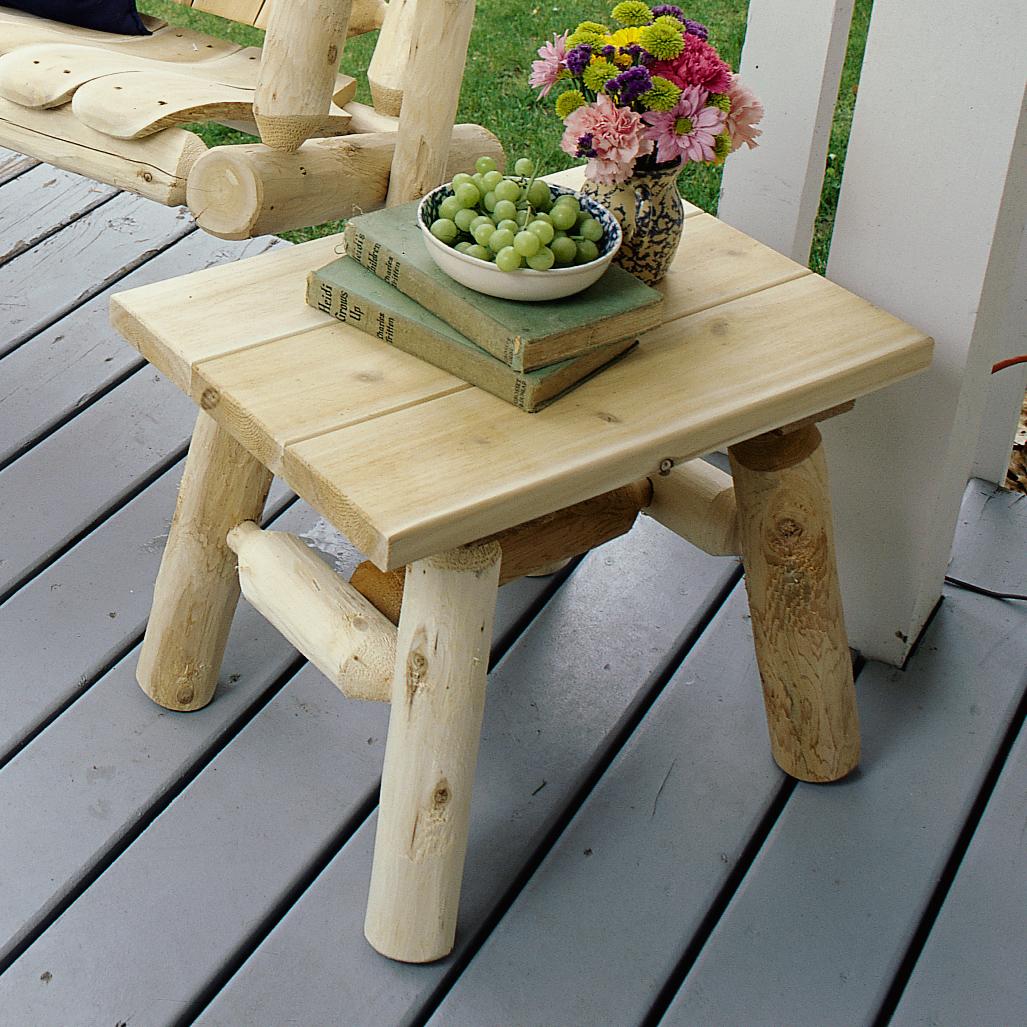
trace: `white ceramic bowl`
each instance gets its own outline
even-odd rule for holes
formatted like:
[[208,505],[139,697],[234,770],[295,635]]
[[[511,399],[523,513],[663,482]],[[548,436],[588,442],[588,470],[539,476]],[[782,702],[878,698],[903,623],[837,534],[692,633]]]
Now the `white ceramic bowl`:
[[441,270],[467,288],[496,297],[521,301],[544,301],[558,299],[578,293],[595,283],[608,268],[621,244],[622,236],[620,225],[611,213],[591,198],[571,189],[547,183],[552,195],[569,194],[575,196],[584,209],[603,224],[604,234],[600,247],[600,256],[589,263],[544,271],[523,268],[508,272],[501,271],[496,265],[461,253],[432,235],[428,227],[436,219],[438,208],[444,198],[452,194],[451,184],[446,183],[427,194],[420,202],[417,213],[419,225],[430,255]]

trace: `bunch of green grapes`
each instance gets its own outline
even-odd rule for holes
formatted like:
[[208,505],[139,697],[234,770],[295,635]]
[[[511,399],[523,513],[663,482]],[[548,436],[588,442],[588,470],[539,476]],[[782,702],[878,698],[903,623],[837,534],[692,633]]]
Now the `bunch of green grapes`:
[[529,158],[521,158],[514,163],[514,176],[503,176],[490,156],[477,158],[474,175],[457,174],[451,184],[453,192],[441,202],[438,218],[429,226],[433,236],[470,257],[493,263],[502,271],[513,271],[523,266],[540,271],[586,263],[597,259],[603,234],[602,224],[582,209],[576,197],[562,193],[554,200],[546,183],[536,178],[536,167]]

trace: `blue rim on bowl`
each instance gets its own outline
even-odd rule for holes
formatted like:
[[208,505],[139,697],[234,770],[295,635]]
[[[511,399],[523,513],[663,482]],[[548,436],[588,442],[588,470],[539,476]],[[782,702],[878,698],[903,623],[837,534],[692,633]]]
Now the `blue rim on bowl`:
[[492,264],[464,254],[435,238],[429,231],[429,225],[437,218],[441,202],[452,193],[451,185],[447,183],[431,191],[420,201],[417,211],[418,224],[425,239],[429,252],[441,270],[468,288],[502,298],[530,301],[543,301],[572,295],[594,284],[608,268],[622,242],[621,226],[611,213],[593,199],[569,188],[547,183],[553,197],[566,194],[575,196],[586,210],[602,224],[603,233],[598,257],[589,263],[541,271],[525,268],[504,272]]

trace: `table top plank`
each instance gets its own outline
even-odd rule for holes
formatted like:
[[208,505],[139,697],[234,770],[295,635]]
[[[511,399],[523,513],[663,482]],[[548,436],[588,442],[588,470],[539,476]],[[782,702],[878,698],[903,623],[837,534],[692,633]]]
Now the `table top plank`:
[[185,392],[192,392],[192,368],[197,362],[245,349],[325,325],[325,315],[305,305],[306,272],[337,257],[338,238],[332,236],[120,293],[111,298],[111,318],[115,327],[137,350]]
[[403,352],[386,347],[374,337],[331,321],[314,330],[198,364],[194,370],[192,397],[275,474],[285,474],[283,458],[286,446],[333,430],[377,418],[430,399],[471,388],[465,381]]
[[119,295],[111,301],[114,323],[137,348],[385,569],[500,530],[656,471],[661,460],[690,458],[856,398],[928,366],[932,342],[924,334],[712,217],[692,208],[673,268],[660,287],[665,293],[665,324],[644,336],[638,351],[539,414],[529,415],[304,305],[305,275],[337,256],[339,239],[332,237]]
[[292,485],[384,569],[495,532],[656,471],[663,459],[681,461],[774,428],[859,396],[924,368],[930,360],[930,341],[921,333],[824,279],[811,274],[665,325],[644,336],[636,352],[551,407],[529,418],[481,390],[466,390],[376,422],[360,424],[289,446],[285,455],[285,473]]

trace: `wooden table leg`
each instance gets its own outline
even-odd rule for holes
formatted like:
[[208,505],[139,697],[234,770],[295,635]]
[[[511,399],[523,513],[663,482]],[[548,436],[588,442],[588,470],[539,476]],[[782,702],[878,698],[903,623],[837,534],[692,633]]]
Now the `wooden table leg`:
[[376,950],[393,959],[415,963],[428,962],[448,955],[454,944],[473,783],[478,749],[501,555],[501,547],[494,541],[419,561],[409,566],[398,632],[397,653],[374,858],[364,935]]
[[151,613],[137,668],[137,680],[149,697],[169,710],[186,711],[200,709],[212,699],[240,589],[235,556],[226,543],[227,532],[245,520],[259,520],[273,476],[207,414],[201,410],[195,426],[172,525],[156,583]]
[[737,501],[739,530],[757,659],[761,675],[774,760],[788,773],[802,780],[817,782],[837,780],[855,768],[859,759],[859,731],[852,672],[836,566],[826,464],[819,430],[813,424],[784,435],[767,434],[731,447],[729,451]]

